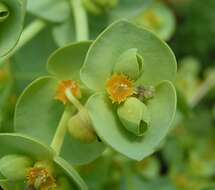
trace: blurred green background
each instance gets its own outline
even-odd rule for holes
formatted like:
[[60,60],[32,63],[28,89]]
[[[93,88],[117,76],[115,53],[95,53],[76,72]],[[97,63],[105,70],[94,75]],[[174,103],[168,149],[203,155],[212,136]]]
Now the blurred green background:
[[[89,25],[90,39],[94,39],[102,30],[115,20],[122,18],[126,18],[134,22],[142,27],[146,27],[154,32],[168,43],[173,50],[178,60],[178,74],[175,81],[178,94],[178,107],[175,119],[167,138],[161,143],[159,148],[154,154],[140,162],[131,161],[110,149],[106,150],[102,157],[90,164],[83,166],[77,168],[81,175],[88,185],[90,190],[211,190],[215,190],[215,0],[165,0],[161,1],[145,0],[84,0],[83,4],[87,13]],[[0,72],[0,132],[13,132],[13,118],[14,110],[17,98],[26,86],[33,80],[39,76],[46,74],[46,65],[47,59],[51,52],[57,48],[65,45],[75,40],[74,20],[71,12],[62,6],[62,11],[66,14],[51,20],[53,14],[57,15],[56,10],[49,9],[45,14],[37,11],[33,4],[34,0],[29,0],[28,11],[26,18],[26,26],[36,19],[45,19],[46,25],[42,31],[15,53],[11,58],[1,61]],[[46,9],[45,1],[39,1]],[[53,1],[57,7],[59,2]]]

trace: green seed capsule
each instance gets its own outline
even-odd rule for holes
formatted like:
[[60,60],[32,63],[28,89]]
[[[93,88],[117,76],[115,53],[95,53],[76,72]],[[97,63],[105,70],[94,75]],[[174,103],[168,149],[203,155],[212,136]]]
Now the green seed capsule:
[[2,157],[0,160],[0,172],[6,179],[14,181],[14,180],[18,180],[25,179],[26,175],[28,169],[32,166],[33,162],[30,158],[25,156],[19,155],[9,155]]
[[8,9],[6,5],[1,2],[0,3],[0,22],[2,22],[6,20],[9,16],[10,14]]
[[113,72],[121,74],[121,73],[127,75],[129,78],[134,80],[138,78],[141,73],[143,69],[143,60],[142,56],[137,53],[137,49],[133,48],[131,49],[130,49],[121,54],[116,63],[114,68]]
[[117,111],[119,118],[125,128],[129,131],[137,136],[143,136],[147,129],[148,129],[150,121],[150,115],[148,110],[145,104],[136,98],[132,97],[129,97],[124,103],[124,104],[119,107]]
[[73,138],[74,138],[84,143],[90,143],[94,142],[97,138],[96,134],[92,127],[92,124],[87,111],[86,109],[82,109],[74,116],[69,120],[68,124],[68,128],[69,132]]

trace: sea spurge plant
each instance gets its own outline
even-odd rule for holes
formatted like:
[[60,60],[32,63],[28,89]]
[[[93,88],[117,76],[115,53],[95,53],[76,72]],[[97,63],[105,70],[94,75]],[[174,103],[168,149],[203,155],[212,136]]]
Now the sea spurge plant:
[[0,0],[0,36],[1,40],[0,47],[0,56],[3,56],[9,52],[15,45],[20,37],[24,22],[25,11],[26,7],[26,0]]
[[[89,40],[85,42],[75,43],[59,49],[54,52],[50,57],[47,66],[50,76],[41,77],[28,86],[21,96],[16,107],[15,120],[15,127],[17,132],[26,134],[36,138],[51,146],[59,155],[72,164],[83,164],[91,161],[98,157],[104,150],[105,146],[99,139],[96,134],[87,110],[85,106],[85,103],[91,92],[83,84],[80,79],[79,72],[85,58],[85,56],[91,43]],[[29,118],[27,121],[25,117]]]
[[92,44],[87,54],[84,65],[81,70],[81,78],[84,84],[89,88],[95,92],[88,100],[86,106],[96,132],[99,137],[103,141],[121,153],[133,159],[140,160],[153,152],[167,133],[175,112],[176,106],[176,98],[175,89],[171,81],[173,81],[176,73],[176,63],[174,55],[167,45],[147,30],[136,26],[126,21],[118,21],[105,30]]
[[80,177],[73,168],[62,159],[55,155],[54,151],[47,146],[35,140],[25,136],[17,134],[0,134],[0,142],[3,147],[0,151],[0,186],[5,190],[10,190],[15,189],[20,190],[27,189],[50,190],[88,190],[85,184]]

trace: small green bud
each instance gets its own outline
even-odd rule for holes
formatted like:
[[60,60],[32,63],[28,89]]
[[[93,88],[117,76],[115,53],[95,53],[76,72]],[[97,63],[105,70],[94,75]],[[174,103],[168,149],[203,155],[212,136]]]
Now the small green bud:
[[113,72],[115,73],[124,74],[128,76],[129,78],[134,80],[138,78],[141,73],[143,69],[143,60],[142,56],[137,53],[137,49],[133,48],[131,49],[130,49],[121,54],[116,63]]
[[112,9],[116,7],[118,3],[118,0],[83,0],[83,4],[86,10],[91,13],[95,15],[100,15],[107,12]]
[[127,130],[131,132],[137,136],[143,136],[147,129],[148,129],[150,121],[150,115],[148,110],[145,104],[136,98],[133,97],[129,97],[124,103],[124,104],[119,107],[117,111],[119,118],[123,125]]
[[84,143],[90,143],[94,142],[97,138],[95,131],[93,129],[91,121],[88,113],[86,109],[81,109],[78,113],[69,120],[68,125],[68,129],[71,136],[80,141]]
[[0,2],[0,23],[4,21],[8,18],[10,14],[8,8],[4,3]]
[[17,180],[25,179],[27,172],[28,169],[32,166],[33,162],[29,157],[24,156],[20,155],[15,155],[15,154],[13,155],[9,155],[5,156],[0,159],[0,173],[7,179],[12,181]]
[[67,178],[62,176],[60,176],[59,178],[58,176],[56,187],[55,186],[54,190],[73,190],[74,189]]

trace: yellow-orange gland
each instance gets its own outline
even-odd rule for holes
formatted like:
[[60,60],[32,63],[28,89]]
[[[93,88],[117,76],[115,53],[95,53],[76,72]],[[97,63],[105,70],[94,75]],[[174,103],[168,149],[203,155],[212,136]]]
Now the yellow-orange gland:
[[76,97],[78,96],[80,92],[79,83],[77,81],[69,80],[63,80],[63,82],[62,80],[58,86],[56,93],[55,99],[59,100],[65,104],[66,104],[68,100],[65,94],[66,90],[69,89],[70,89],[72,94],[74,94],[72,95]]
[[128,79],[129,78],[125,75],[121,74],[114,74],[107,82],[106,89],[113,103],[115,102],[120,103],[126,100],[127,98],[128,97],[134,94],[134,92],[133,81]]
[[28,185],[32,186],[34,187],[36,182],[39,180],[40,184],[40,190],[49,190],[55,187],[56,187],[55,179],[54,178],[50,172],[49,172],[47,168],[41,167],[36,167],[29,169],[29,170],[27,174],[27,181]]

